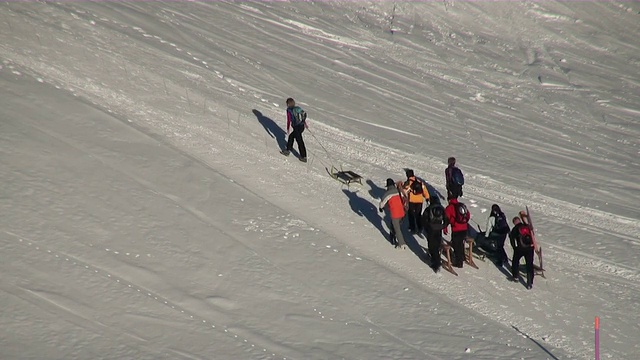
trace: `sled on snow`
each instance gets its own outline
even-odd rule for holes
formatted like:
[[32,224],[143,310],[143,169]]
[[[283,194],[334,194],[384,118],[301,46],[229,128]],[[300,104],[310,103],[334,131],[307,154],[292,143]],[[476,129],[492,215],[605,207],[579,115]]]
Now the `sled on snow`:
[[[456,276],[459,274],[453,269],[452,258],[452,253],[451,255],[452,247],[451,242],[443,238],[442,237],[442,241],[440,251],[442,257],[443,254],[445,258],[442,261],[442,267],[447,271],[451,273]],[[474,239],[470,237],[467,237],[464,242],[464,263],[476,269],[480,269],[475,263],[473,258],[474,244]]]
[[342,169],[338,170],[335,166],[331,166],[331,169],[325,167],[330,176],[345,185],[349,186],[353,183],[357,183],[362,185],[362,176],[352,171],[346,171]]

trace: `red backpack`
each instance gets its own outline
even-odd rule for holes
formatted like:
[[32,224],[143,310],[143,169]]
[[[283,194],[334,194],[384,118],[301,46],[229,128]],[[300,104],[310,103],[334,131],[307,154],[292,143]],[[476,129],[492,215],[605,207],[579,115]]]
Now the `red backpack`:
[[519,241],[521,246],[527,248],[533,246],[533,236],[530,227],[527,225],[523,224],[519,229]]

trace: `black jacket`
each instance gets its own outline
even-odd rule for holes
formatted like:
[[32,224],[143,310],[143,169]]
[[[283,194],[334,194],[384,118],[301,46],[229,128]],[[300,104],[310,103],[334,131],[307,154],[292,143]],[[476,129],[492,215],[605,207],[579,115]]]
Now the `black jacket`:
[[509,234],[510,241],[512,248],[516,249],[521,247],[520,236],[520,229],[522,226],[526,226],[525,224],[521,223],[519,223],[514,226]]

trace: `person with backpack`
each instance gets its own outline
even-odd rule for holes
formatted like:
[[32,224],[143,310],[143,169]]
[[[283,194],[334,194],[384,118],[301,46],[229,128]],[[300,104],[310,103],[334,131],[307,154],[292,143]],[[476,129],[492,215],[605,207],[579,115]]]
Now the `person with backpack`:
[[534,274],[534,268],[533,264],[534,256],[534,244],[533,235],[528,224],[523,223],[520,217],[514,217],[512,221],[514,225],[509,235],[512,248],[513,248],[512,269],[512,276],[510,280],[517,282],[519,279],[519,267],[520,259],[524,256],[526,264],[527,279],[526,288],[531,289],[533,284]]
[[405,173],[407,177],[407,179],[403,185],[404,191],[407,195],[408,199],[408,208],[407,215],[409,223],[409,229],[414,234],[422,234],[423,230],[422,217],[423,202],[431,200],[427,188],[421,180],[417,179],[412,169],[407,169]]
[[457,198],[463,196],[463,192],[462,187],[464,184],[464,176],[462,172],[456,165],[456,157],[448,157],[448,166],[445,170],[446,186],[448,197],[453,197]]
[[[470,214],[465,204],[458,201],[457,197],[449,196],[448,205],[445,209],[445,215],[451,227],[451,240],[454,258],[452,261],[454,267],[462,268],[465,259],[464,250],[464,242],[467,236],[468,230],[468,223],[470,219]],[[444,228],[444,235],[448,234],[448,226]]]
[[439,272],[441,265],[440,249],[441,247],[443,230],[449,225],[448,219],[445,215],[445,209],[437,198],[434,198],[426,208],[422,216],[422,221],[426,233],[428,249],[431,261],[431,265],[430,266],[434,272]]
[[491,208],[491,212],[487,220],[485,238],[490,241],[495,242],[496,266],[501,267],[508,263],[508,256],[504,249],[505,240],[511,229],[510,228],[506,216],[497,204],[493,204]]
[[393,179],[390,178],[386,180],[386,187],[387,189],[380,202],[379,207],[379,211],[382,212],[385,207],[387,208],[391,219],[391,224],[389,225],[390,233],[390,240],[397,248],[406,249],[406,243],[403,236],[401,228],[401,222],[405,215],[405,204],[403,195]]
[[[296,141],[299,151],[299,160],[303,162],[307,162],[307,153],[302,134],[308,126],[306,121],[307,115],[303,109],[296,105],[293,98],[288,98],[286,101],[287,107],[286,111],[287,119],[287,129],[288,139],[286,148],[282,152],[283,155],[288,156],[293,148],[294,140]],[[291,128],[294,130],[290,133]]]

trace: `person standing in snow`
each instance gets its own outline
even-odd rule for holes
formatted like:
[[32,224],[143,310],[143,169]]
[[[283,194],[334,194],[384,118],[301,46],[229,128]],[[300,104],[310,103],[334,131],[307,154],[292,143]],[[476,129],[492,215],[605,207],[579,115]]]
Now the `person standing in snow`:
[[529,225],[523,223],[520,217],[514,217],[512,221],[514,226],[509,235],[512,248],[513,248],[512,269],[512,275],[511,280],[517,282],[519,278],[519,267],[520,259],[524,256],[526,264],[527,279],[526,288],[531,289],[533,284],[534,274],[534,268],[533,264],[534,256],[534,242],[532,233]]
[[387,189],[380,202],[379,207],[379,211],[382,212],[385,207],[387,208],[391,219],[391,223],[389,227],[390,231],[390,241],[395,244],[396,248],[406,249],[406,243],[403,236],[401,228],[401,222],[405,215],[405,206],[403,196],[393,179],[390,178],[386,180],[386,187]]
[[462,172],[456,165],[456,157],[448,157],[448,166],[445,170],[446,186],[448,197],[452,197],[457,198],[463,196],[463,192],[462,187],[464,184],[464,177]]
[[[282,151],[282,155],[288,156],[293,148],[294,140],[296,141],[299,151],[299,160],[303,162],[307,162],[307,153],[302,134],[308,126],[306,121],[307,115],[303,109],[296,105],[293,98],[288,98],[286,101],[287,107],[286,111],[287,119],[287,129],[288,139],[286,149]],[[294,130],[290,133],[291,128]]]
[[442,231],[449,225],[448,220],[445,214],[445,209],[436,196],[430,203],[425,210],[422,216],[422,221],[426,233],[428,249],[431,261],[431,265],[430,266],[434,272],[438,272],[440,270],[441,264],[440,250],[442,241]]
[[504,245],[506,238],[510,231],[510,228],[506,216],[497,204],[493,204],[491,208],[491,212],[487,220],[485,238],[490,241],[494,241],[496,245],[496,265],[500,267],[507,264],[508,260],[508,256],[504,249]]
[[[454,267],[462,268],[465,259],[464,248],[464,242],[467,236],[468,230],[468,222],[470,219],[470,214],[465,204],[461,202],[459,202],[457,198],[450,196],[449,199],[449,203],[445,210],[445,214],[451,227],[451,240],[454,258],[452,261]],[[448,226],[444,228],[444,235],[448,234]]]
[[408,208],[407,215],[409,223],[409,229],[414,234],[422,234],[423,231],[422,216],[423,203],[426,199],[427,203],[430,199],[429,193],[423,182],[416,178],[412,169],[407,169],[406,172],[407,179],[403,185],[403,190],[408,198]]

